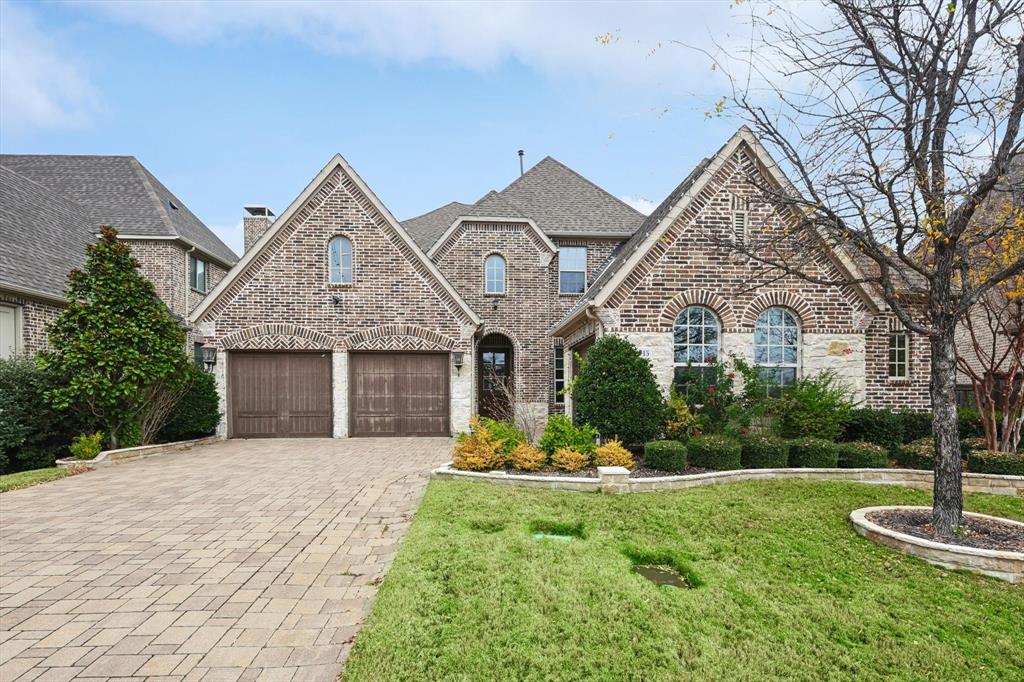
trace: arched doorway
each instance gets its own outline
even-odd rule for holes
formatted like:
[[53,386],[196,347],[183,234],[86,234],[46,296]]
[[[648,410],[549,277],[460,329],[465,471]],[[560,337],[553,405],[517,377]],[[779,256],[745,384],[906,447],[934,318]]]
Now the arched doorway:
[[480,415],[496,419],[508,419],[512,417],[513,388],[513,345],[510,339],[503,334],[493,333],[483,337],[478,348],[478,407]]

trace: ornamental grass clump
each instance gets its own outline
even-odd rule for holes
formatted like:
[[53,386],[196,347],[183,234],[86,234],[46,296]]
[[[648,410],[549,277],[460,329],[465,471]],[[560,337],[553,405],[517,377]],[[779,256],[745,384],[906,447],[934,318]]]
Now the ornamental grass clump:
[[793,439],[789,443],[789,466],[800,468],[837,468],[839,455],[836,444],[830,441],[813,437]]
[[884,446],[874,443],[859,441],[847,443],[841,443],[837,445],[838,457],[838,467],[843,468],[882,468],[887,467],[889,462],[888,451]]
[[503,441],[495,439],[487,426],[478,418],[474,417],[470,423],[470,432],[461,434],[458,439],[454,451],[452,466],[458,469],[472,471],[487,471],[503,467],[506,460],[501,449]]
[[516,446],[509,458],[509,462],[513,468],[524,471],[536,471],[544,467],[547,462],[547,455],[541,450],[528,443],[524,442]]
[[646,443],[644,453],[644,463],[646,467],[662,471],[681,472],[687,468],[687,448],[683,443],[675,440],[663,440]]
[[567,472],[578,472],[590,466],[591,460],[591,456],[569,447],[562,447],[555,451],[552,457],[552,463],[555,468]]
[[789,449],[787,443],[780,439],[768,436],[755,435],[743,439],[741,443],[741,463],[744,468],[783,468],[787,466]]
[[687,450],[689,462],[692,466],[720,470],[741,469],[741,445],[737,442],[722,436],[714,435],[709,435],[691,439],[687,445]]
[[631,452],[624,447],[620,441],[616,440],[612,440],[594,449],[594,462],[595,466],[620,466],[632,470],[635,466],[635,462]]

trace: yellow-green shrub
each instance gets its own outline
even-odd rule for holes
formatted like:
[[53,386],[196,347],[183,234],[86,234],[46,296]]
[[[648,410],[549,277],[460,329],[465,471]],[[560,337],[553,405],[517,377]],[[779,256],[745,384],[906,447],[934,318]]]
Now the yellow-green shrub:
[[555,468],[568,472],[576,472],[588,467],[590,464],[590,456],[568,447],[562,447],[555,451],[552,457],[552,462]]
[[596,448],[594,452],[594,462],[596,466],[621,466],[631,470],[635,467],[635,462],[630,451],[625,448],[619,440],[615,439],[608,442]]
[[496,469],[504,466],[504,456],[501,449],[504,441],[494,438],[489,429],[478,419],[474,417],[470,423],[470,433],[460,435],[455,446],[452,466],[458,469],[473,471],[486,471]]
[[512,452],[510,458],[510,462],[515,469],[526,471],[533,471],[541,469],[547,463],[547,455],[543,452],[529,443],[520,443]]

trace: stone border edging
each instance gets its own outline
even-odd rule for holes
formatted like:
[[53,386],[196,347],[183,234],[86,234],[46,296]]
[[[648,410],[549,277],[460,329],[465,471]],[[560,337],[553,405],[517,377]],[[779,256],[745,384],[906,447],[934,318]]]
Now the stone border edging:
[[[929,471],[906,469],[803,469],[797,468],[775,469],[751,469],[711,472],[698,474],[643,478],[630,478],[628,470],[622,467],[598,467],[598,477],[579,477],[509,474],[503,471],[475,472],[456,470],[449,464],[432,470],[431,478],[462,478],[485,481],[499,484],[548,489],[586,492],[631,493],[686,489],[741,481],[786,479],[859,482],[871,484],[896,485],[928,490],[932,489],[933,473]],[[964,473],[963,478],[963,490],[967,492],[981,492],[993,494],[1024,496],[1024,476],[1017,476],[975,473]]]
[[93,460],[80,460],[72,457],[56,460],[57,467],[68,468],[76,466],[84,466],[92,468],[110,466],[129,462],[166,453],[190,450],[194,447],[223,440],[222,436],[214,435],[196,439],[109,450],[103,451]]
[[[857,533],[874,542],[920,558],[928,562],[945,568],[965,570],[990,576],[1014,583],[1024,583],[1024,552],[982,549],[942,543],[885,528],[867,519],[867,514],[877,511],[906,510],[931,510],[930,507],[893,505],[868,507],[854,510],[849,517]],[[1024,523],[1010,519],[965,511],[963,515],[981,519],[995,519],[1001,522],[1024,527]]]

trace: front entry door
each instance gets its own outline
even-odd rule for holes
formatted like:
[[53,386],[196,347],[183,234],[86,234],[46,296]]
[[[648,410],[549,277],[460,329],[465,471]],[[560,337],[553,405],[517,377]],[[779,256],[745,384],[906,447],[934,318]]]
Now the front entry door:
[[479,411],[481,415],[500,420],[509,418],[511,390],[512,350],[507,347],[482,347],[480,351],[480,392]]

